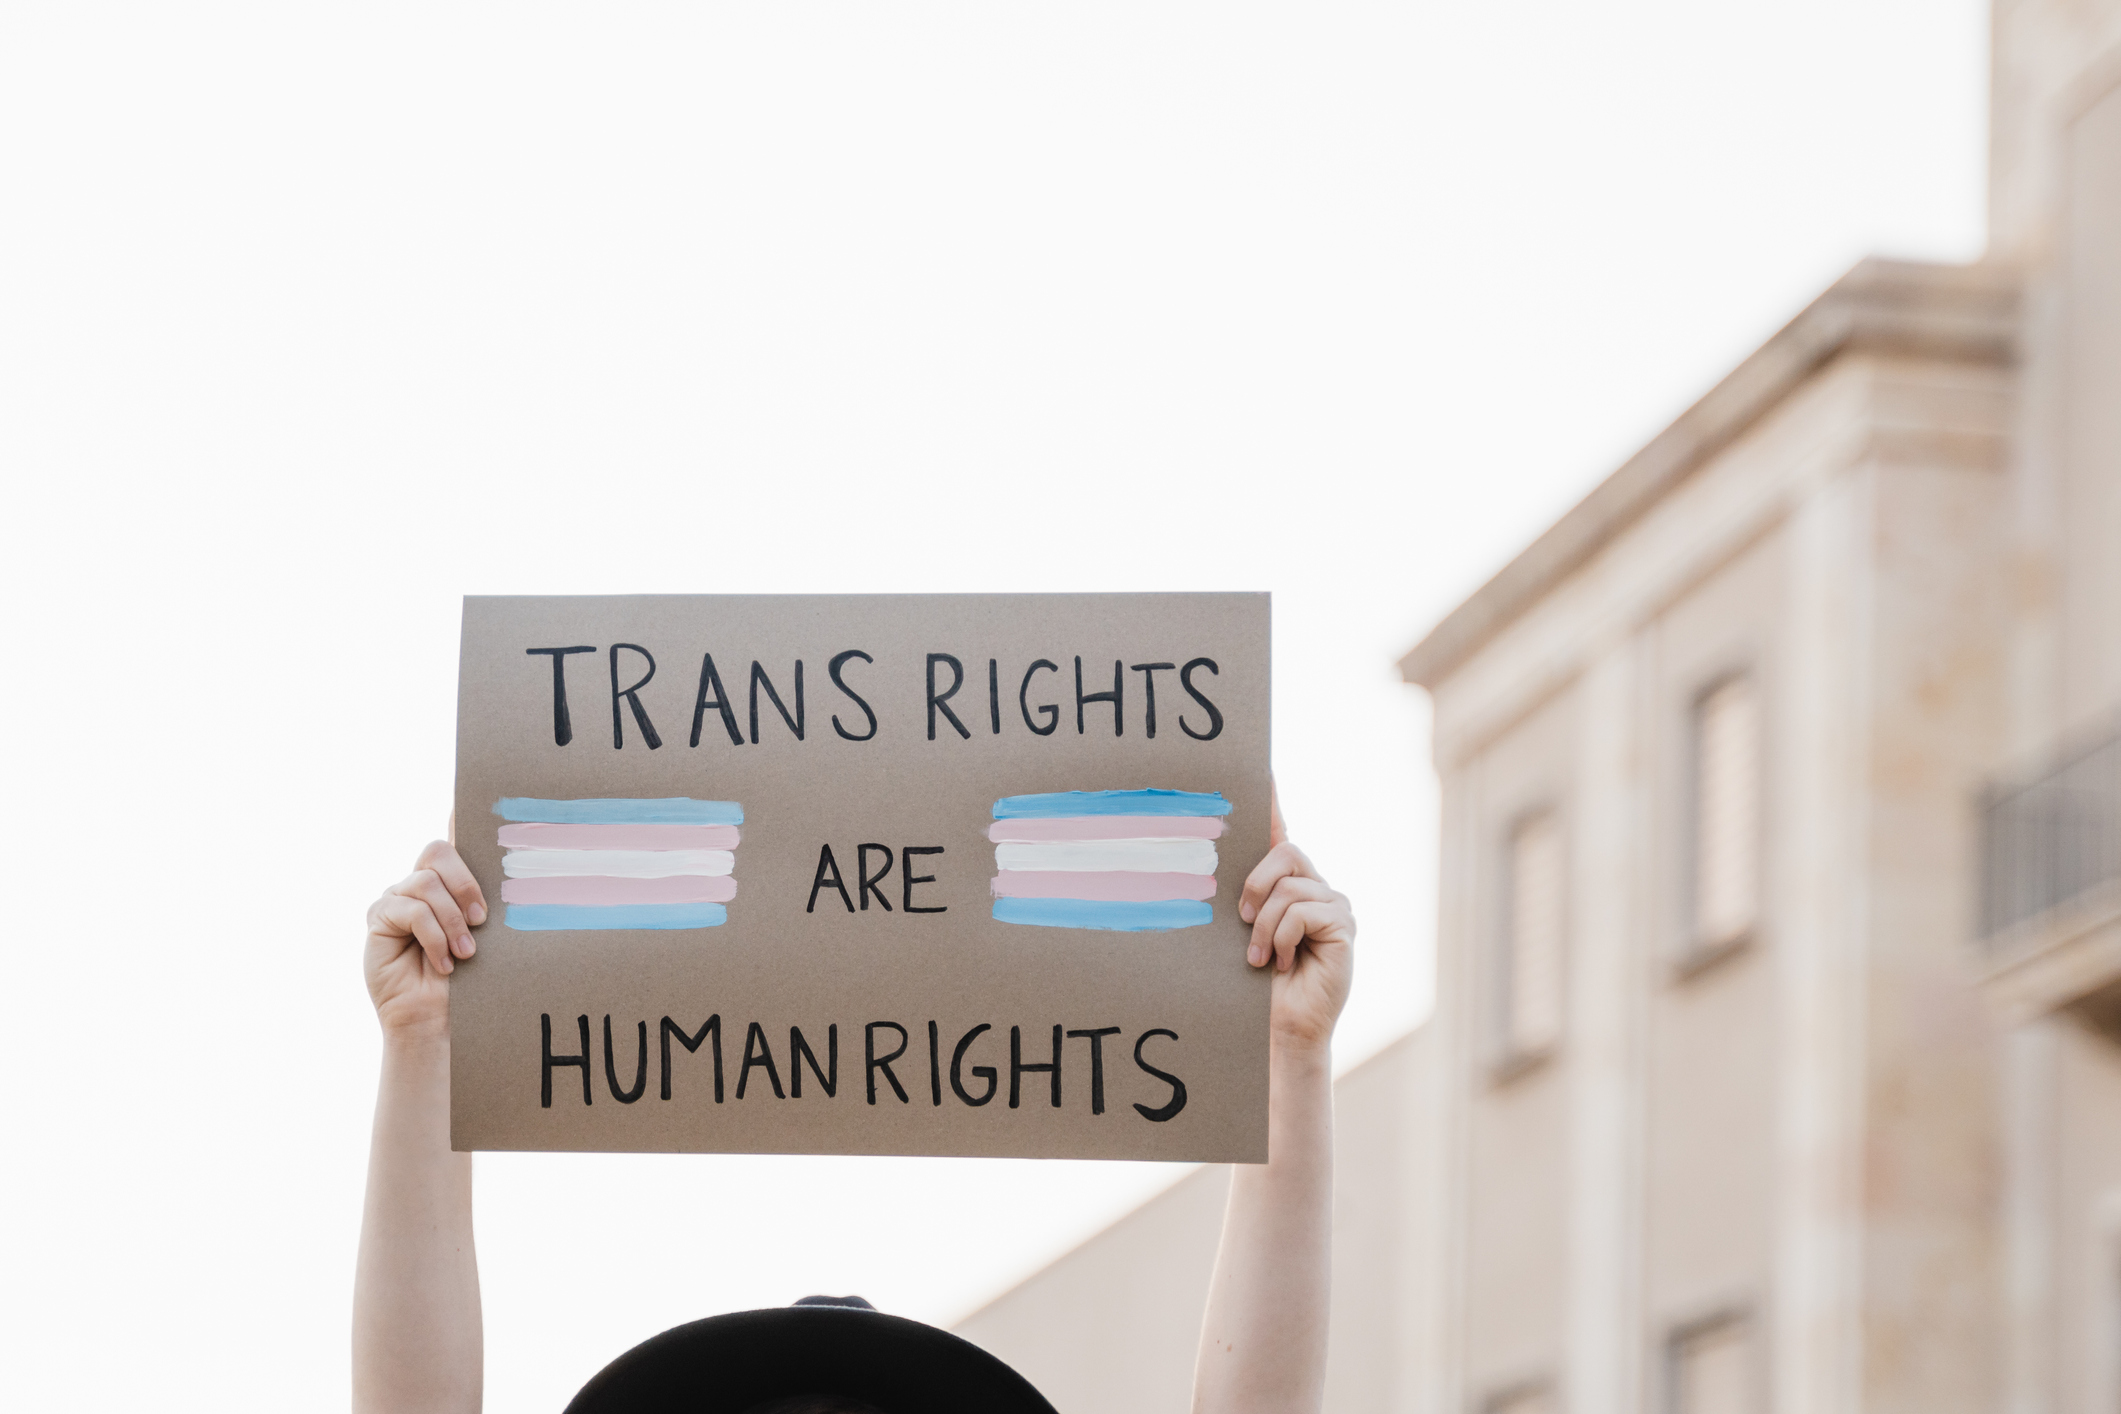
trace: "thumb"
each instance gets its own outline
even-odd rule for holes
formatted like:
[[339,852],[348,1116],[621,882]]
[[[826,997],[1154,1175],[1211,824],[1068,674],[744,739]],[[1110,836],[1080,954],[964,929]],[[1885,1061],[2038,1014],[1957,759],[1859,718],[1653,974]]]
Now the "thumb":
[[1288,835],[1278,804],[1278,790],[1270,778],[1270,849],[1278,846],[1286,842]]

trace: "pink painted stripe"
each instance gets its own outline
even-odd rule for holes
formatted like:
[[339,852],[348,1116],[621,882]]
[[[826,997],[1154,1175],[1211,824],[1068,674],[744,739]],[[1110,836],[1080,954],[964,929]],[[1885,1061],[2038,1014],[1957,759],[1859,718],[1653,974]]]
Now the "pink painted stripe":
[[505,848],[659,850],[694,849],[735,849],[739,841],[739,827],[725,825],[579,824],[519,823],[504,825],[498,831],[498,843]]
[[1216,893],[1216,881],[1213,875],[1177,873],[1069,871],[1023,871],[1003,870],[992,881],[992,893],[998,897],[1067,899],[1138,902],[1212,899]]
[[606,905],[728,902],[736,896],[736,880],[726,876],[681,876],[661,878],[625,878],[590,876],[515,878],[503,880],[502,901],[512,904]]
[[1225,821],[1216,817],[1160,816],[1105,816],[1034,819],[1014,819],[994,822],[987,831],[991,842],[1026,842],[1176,838],[1217,839],[1223,834]]

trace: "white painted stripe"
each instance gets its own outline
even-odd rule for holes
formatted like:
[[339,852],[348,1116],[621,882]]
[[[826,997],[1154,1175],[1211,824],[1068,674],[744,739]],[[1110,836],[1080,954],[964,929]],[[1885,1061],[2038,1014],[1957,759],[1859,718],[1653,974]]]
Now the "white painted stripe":
[[1144,839],[1140,840],[1066,841],[998,844],[995,851],[997,867],[1005,871],[1093,871],[1160,872],[1212,875],[1218,865],[1215,843],[1204,839]]
[[504,874],[511,878],[574,877],[650,878],[730,875],[734,867],[733,851],[705,849],[656,851],[523,849],[508,852],[503,859]]

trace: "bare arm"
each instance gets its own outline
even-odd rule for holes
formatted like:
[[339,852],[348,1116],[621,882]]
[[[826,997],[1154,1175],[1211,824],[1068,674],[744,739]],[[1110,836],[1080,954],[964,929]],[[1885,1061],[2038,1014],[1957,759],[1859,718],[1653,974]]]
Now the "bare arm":
[[1242,907],[1254,930],[1249,959],[1254,966],[1274,966],[1268,1164],[1235,1166],[1197,1360],[1194,1393],[1195,1414],[1315,1414],[1322,1401],[1329,1311],[1332,1184],[1331,1033],[1349,988],[1355,927],[1348,901],[1325,885],[1302,852],[1286,841],[1276,812],[1273,849],[1247,880]]
[[450,1150],[448,976],[474,950],[468,927],[485,919],[480,889],[451,846],[438,841],[422,852],[416,871],[370,908],[365,971],[385,1038],[355,1284],[353,1335],[353,1407],[357,1414],[476,1414],[482,1402],[483,1336],[473,1233],[471,1156]]

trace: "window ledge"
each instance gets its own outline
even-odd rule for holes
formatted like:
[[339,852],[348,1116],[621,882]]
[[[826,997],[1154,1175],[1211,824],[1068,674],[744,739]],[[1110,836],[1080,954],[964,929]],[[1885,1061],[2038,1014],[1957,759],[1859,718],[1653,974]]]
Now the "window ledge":
[[1987,941],[1990,962],[1983,987],[2009,1023],[2016,1024],[2066,1008],[2121,984],[2121,880],[2108,880],[2026,920]]
[[1688,950],[1672,960],[1670,967],[1671,980],[1675,984],[1688,983],[1716,969],[1729,960],[1750,950],[1755,938],[1754,930],[1749,929],[1717,942],[1695,944]]
[[1554,1059],[1559,1049],[1557,1044],[1533,1049],[1515,1050],[1505,1054],[1492,1062],[1489,1067],[1489,1079],[1491,1086],[1498,1088],[1506,1086],[1544,1067]]

